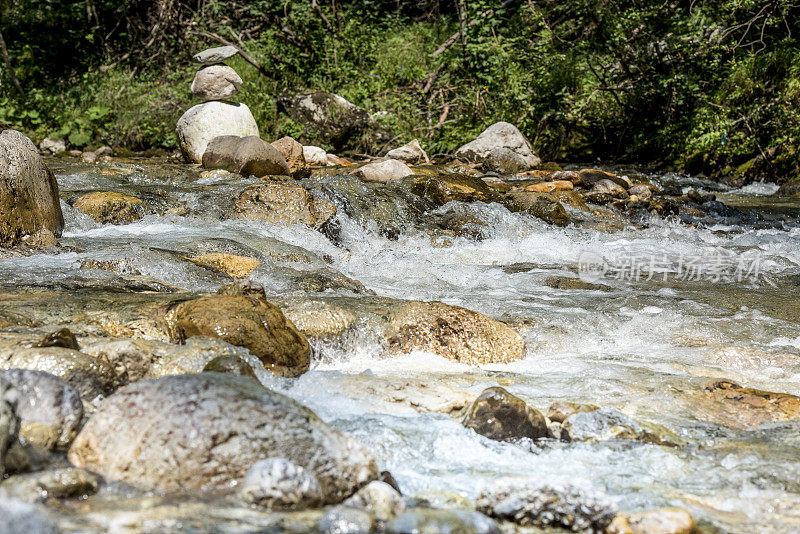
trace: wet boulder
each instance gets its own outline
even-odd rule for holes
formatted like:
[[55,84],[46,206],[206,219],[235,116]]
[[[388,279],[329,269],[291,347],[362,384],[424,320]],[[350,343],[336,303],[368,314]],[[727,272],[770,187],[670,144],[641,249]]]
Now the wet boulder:
[[44,232],[59,237],[65,225],[59,199],[58,187],[55,177],[46,165],[31,140],[16,130],[1,130],[0,135],[0,246],[13,247],[28,241]]
[[19,396],[16,412],[20,420],[19,434],[27,443],[49,450],[66,450],[76,435],[81,425],[84,411],[78,391],[63,380],[48,372],[22,369],[0,370],[0,378],[11,384],[17,389]]
[[270,182],[251,186],[241,192],[234,205],[235,217],[240,219],[263,220],[272,223],[288,225],[297,224],[305,224],[314,228],[320,228],[336,214],[336,206],[323,199],[314,197],[311,193],[301,186],[295,183],[279,182]]
[[541,528],[558,527],[577,532],[602,532],[617,516],[618,509],[614,502],[604,495],[584,490],[576,486],[540,484],[524,479],[499,479],[483,490],[476,501],[476,509],[490,517],[510,521],[524,527],[532,526]]
[[131,195],[107,191],[105,192],[94,192],[83,195],[77,199],[73,205],[75,208],[88,215],[97,222],[103,224],[127,224],[135,221],[143,217],[145,213],[145,203],[140,199]]
[[690,402],[691,408],[700,418],[713,421],[725,426],[736,429],[754,429],[766,424],[800,420],[800,397],[790,394],[765,391],[741,386],[729,380],[716,380],[707,384],[702,394],[693,396]]
[[349,310],[326,302],[310,300],[282,308],[284,314],[304,335],[314,338],[331,338],[340,336],[355,324],[358,319],[357,315]]
[[213,373],[173,376],[138,382],[122,388],[104,402],[80,432],[69,452],[69,459],[74,465],[92,470],[111,480],[122,481],[139,487],[163,490],[189,490],[222,489],[241,479],[258,460],[275,457],[284,458],[316,476],[325,503],[340,502],[365,484],[377,478],[378,471],[372,454],[351,438],[326,424],[311,411],[290,398],[265,388],[253,378]]
[[30,348],[19,347],[5,350],[0,355],[0,369],[23,369],[48,372],[64,380],[78,391],[82,399],[89,401],[99,396],[103,396],[113,391],[117,384],[117,377],[113,368],[104,360],[76,350],[58,347]]
[[412,179],[412,191],[419,196],[428,200],[439,206],[443,205],[451,201],[470,202],[480,201],[489,202],[496,196],[493,190],[488,186],[481,179],[464,175],[448,174],[443,174],[432,176],[419,176]]
[[290,175],[290,169],[283,156],[274,146],[255,135],[243,136],[225,135],[216,137],[210,140],[202,157],[202,166],[208,169],[222,169],[245,176]]
[[178,121],[176,128],[176,133],[180,149],[185,161],[191,163],[201,163],[209,143],[212,139],[222,136],[236,136],[243,137],[259,135],[258,127],[250,110],[245,104],[217,101],[211,101],[196,105],[185,112]]
[[237,48],[233,46],[222,46],[207,49],[200,52],[193,56],[195,62],[205,65],[211,65],[223,62],[235,56],[239,52]]
[[0,476],[6,474],[12,466],[7,464],[13,464],[14,463],[9,456],[9,452],[13,445],[17,444],[20,421],[16,411],[19,398],[19,393],[13,385],[0,376]]
[[607,195],[615,198],[626,197],[628,194],[626,189],[622,186],[608,179],[603,179],[594,183],[590,191],[590,195]]
[[387,158],[399,160],[409,164],[423,164],[431,162],[428,155],[422,147],[417,139],[415,139],[405,145],[396,148],[389,151],[386,155]]
[[619,411],[607,408],[586,411],[578,411],[570,415],[563,420],[562,437],[565,441],[579,441],[596,442],[616,440],[627,440],[675,446],[680,440],[664,429],[652,429],[646,428]]
[[304,149],[303,145],[288,135],[271,143],[281,154],[289,167],[290,172],[294,174],[301,169],[305,168],[307,165],[304,155]]
[[33,346],[38,347],[62,347],[76,350],[80,350],[80,347],[76,337],[68,328],[63,328],[56,331],[48,333],[39,341]]
[[464,426],[488,438],[500,441],[511,441],[523,438],[536,439],[547,437],[548,429],[544,416],[534,408],[530,407],[522,400],[501,387],[492,387],[483,391],[479,396],[467,409],[463,421]]
[[243,82],[241,78],[234,69],[225,65],[210,65],[200,69],[196,74],[191,85],[191,91],[194,97],[204,101],[219,100],[224,100],[232,98],[237,94]]
[[278,376],[298,377],[309,369],[311,350],[308,341],[284,315],[278,308],[256,295],[235,296],[212,296],[182,302],[173,306],[166,314],[166,321],[170,337],[176,341],[182,341],[193,336],[207,336],[219,338],[233,345],[246,348],[263,363],[266,369]]
[[544,193],[521,191],[509,192],[502,200],[503,204],[512,212],[522,212],[527,213],[545,222],[560,226],[564,226],[568,224],[570,220],[569,216],[563,206],[552,193]]
[[609,172],[596,169],[582,169],[578,171],[566,171],[562,173],[558,173],[554,174],[553,179],[563,174],[563,178],[558,179],[570,179],[575,185],[590,189],[598,182],[604,180],[608,180],[627,190],[632,184],[629,179]]
[[304,126],[303,138],[314,142],[331,146],[336,152],[353,151],[364,153],[375,153],[378,148],[393,137],[391,132],[381,127],[375,119],[365,110],[355,105],[338,95],[327,92],[317,92],[308,94],[286,95],[277,99],[278,111],[287,115]]
[[0,484],[0,496],[13,498],[28,502],[44,502],[47,498],[64,499],[75,499],[84,498],[97,492],[101,481],[100,477],[84,469],[72,467],[66,467],[16,475],[7,479]]
[[518,333],[503,323],[471,310],[438,302],[409,301],[398,305],[390,312],[385,333],[391,352],[403,354],[418,350],[430,352],[453,361],[470,365],[479,365],[493,363],[506,363],[524,358],[525,342]]
[[534,152],[529,142],[515,126],[507,122],[499,122],[490,126],[485,130],[474,140],[460,147],[455,153],[458,157],[470,162],[484,162],[495,149],[507,149],[520,157],[514,161],[523,162],[526,167],[519,170],[525,170],[540,164],[541,160]]
[[367,164],[359,168],[352,173],[364,182],[379,183],[385,183],[401,179],[414,174],[410,167],[401,161],[393,159],[388,159]]
[[269,509],[300,509],[317,506],[323,501],[323,492],[316,477],[305,469],[284,458],[270,458],[256,462],[250,467],[238,488],[238,493],[241,499],[246,503]]
[[235,375],[245,376],[257,378],[251,366],[245,361],[239,357],[234,355],[223,355],[214,358],[205,365],[202,372],[210,372],[223,373]]

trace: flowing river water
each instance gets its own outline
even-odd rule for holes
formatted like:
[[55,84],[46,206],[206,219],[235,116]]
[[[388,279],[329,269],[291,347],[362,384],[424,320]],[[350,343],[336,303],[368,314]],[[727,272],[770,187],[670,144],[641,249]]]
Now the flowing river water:
[[[605,491],[625,512],[674,505],[688,510],[708,532],[800,532],[800,423],[771,423],[752,430],[734,430],[704,417],[700,400],[705,384],[718,377],[771,392],[800,393],[800,202],[772,197],[772,186],[760,184],[731,192],[690,177],[665,174],[647,176],[654,184],[714,190],[721,201],[740,208],[745,217],[690,221],[656,218],[605,230],[585,223],[556,227],[524,213],[512,213],[498,204],[452,202],[427,214],[412,213],[401,190],[377,203],[375,188],[320,175],[303,183],[338,205],[338,235],[334,241],[313,228],[223,218],[239,191],[258,180],[211,176],[199,178],[186,167],[136,162],[88,165],[51,160],[62,195],[66,221],[61,252],[0,261],[0,292],[40,302],[38,312],[53,324],[64,323],[64,307],[86,307],[85,314],[112,313],[132,293],[145,296],[172,287],[191,292],[214,292],[231,279],[185,261],[187,251],[223,250],[262,260],[251,276],[276,303],[322,300],[352,306],[380,306],[381,298],[437,300],[475,310],[515,326],[526,340],[526,358],[510,364],[470,367],[430,354],[390,355],[369,321],[360,321],[348,335],[335,341],[316,341],[312,370],[297,379],[277,379],[261,373],[262,381],[312,408],[321,418],[366,444],[407,495],[429,488],[451,491],[473,500],[488,481],[503,476],[522,476],[544,481],[565,481]],[[575,401],[616,409],[637,422],[668,433],[673,444],[661,445],[631,441],[506,443],[489,440],[462,426],[446,409],[448,404],[498,384],[544,412],[553,401]],[[586,288],[566,288],[547,282],[555,277],[574,277],[581,258],[600,257],[618,267],[633,258],[676,263],[700,258],[707,265],[716,258],[748,258],[750,271],[743,279],[716,279],[711,270],[698,276],[636,277],[612,270]],[[100,225],[65,202],[83,192],[108,190],[134,194],[155,207],[154,213],[127,225]],[[477,222],[472,232],[453,233],[427,221],[453,213]],[[116,262],[117,272],[82,267],[86,260]],[[66,529],[80,531],[78,516],[93,513],[90,505],[63,522]],[[305,279],[306,272],[324,272],[328,278],[315,285]],[[374,210],[385,207],[382,222]]]

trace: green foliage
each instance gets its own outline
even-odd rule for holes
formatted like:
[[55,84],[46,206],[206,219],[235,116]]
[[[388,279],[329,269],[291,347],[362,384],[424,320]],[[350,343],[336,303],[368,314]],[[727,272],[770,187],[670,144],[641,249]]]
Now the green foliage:
[[[398,144],[418,137],[430,152],[450,152],[498,119],[516,123],[546,159],[610,158],[681,164],[697,153],[720,168],[736,167],[775,146],[797,146],[800,132],[800,7],[788,0],[707,0],[703,2],[648,0],[553,0],[523,1],[477,0],[402,2],[383,0],[351,0],[331,3],[218,0],[169,2],[76,0],[68,2],[21,0],[0,9],[0,27],[29,98],[23,102],[11,93],[0,98],[0,120],[40,136],[56,133],[78,146],[103,142],[138,148],[175,146],[173,127],[180,114],[195,103],[187,90],[195,69],[187,51],[215,44],[190,32],[199,29],[238,42],[267,69],[265,76],[239,57],[230,62],[245,81],[237,99],[250,105],[265,138],[302,135],[302,126],[277,113],[274,98],[283,92],[332,90],[375,114],[396,133]],[[97,12],[94,18],[85,16],[89,5]],[[101,73],[101,64],[117,64]]]

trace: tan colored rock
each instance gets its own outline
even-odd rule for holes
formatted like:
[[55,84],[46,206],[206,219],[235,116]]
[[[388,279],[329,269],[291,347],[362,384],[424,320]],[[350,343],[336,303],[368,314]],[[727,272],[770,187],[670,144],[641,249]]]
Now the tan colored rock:
[[545,193],[522,191],[512,191],[503,198],[504,205],[512,212],[524,212],[549,223],[561,226],[565,225],[569,223],[569,216],[563,206],[552,193]]
[[103,224],[125,224],[133,222],[143,217],[145,212],[145,203],[140,199],[133,196],[115,192],[93,192],[81,196],[75,202],[73,206],[77,209],[88,215],[97,222]]
[[417,350],[431,352],[450,360],[471,365],[478,365],[494,363],[505,363],[523,358],[525,353],[525,342],[518,333],[503,323],[467,309],[438,302],[408,301],[390,312],[385,334],[392,352],[404,354]]
[[736,429],[754,429],[765,424],[800,420],[800,397],[785,393],[778,393],[743,387],[728,380],[716,380],[709,383],[701,395],[692,396],[688,401],[690,407],[700,418],[713,421],[724,426]]
[[633,514],[628,517],[628,520],[632,534],[699,534],[700,531],[691,515],[688,511],[678,508],[663,508],[637,514]]
[[1,130],[0,135],[0,246],[11,247],[19,245],[25,237],[35,235],[44,230],[60,237],[64,224],[63,214],[60,206],[57,182],[32,142],[20,132],[13,130]]
[[176,342],[198,335],[216,337],[234,345],[246,348],[263,363],[266,369],[277,376],[298,377],[309,369],[311,349],[306,339],[278,308],[257,295],[237,296],[213,296],[182,302],[172,307],[166,314],[166,322],[170,336]]
[[386,183],[390,181],[398,180],[414,174],[411,168],[401,161],[392,159],[380,161],[367,164],[359,168],[352,173],[364,182],[379,183]]
[[190,262],[213,271],[223,273],[237,279],[247,278],[261,263],[258,259],[223,253],[210,253],[195,256],[188,258]]
[[325,200],[316,198],[301,186],[294,183],[278,182],[269,182],[248,187],[239,196],[234,206],[235,217],[240,219],[263,220],[268,222],[288,225],[295,224],[305,224],[315,228],[319,228],[336,214],[336,206]]
[[288,165],[279,151],[269,143],[256,136],[245,136],[225,135],[216,137],[210,140],[202,157],[202,166],[208,169],[222,169],[245,176],[251,176],[261,177],[269,175],[287,175],[291,173]]
[[558,180],[552,181],[528,185],[524,189],[525,191],[534,192],[542,192],[565,191],[572,190],[574,187],[572,181],[562,180]]
[[300,169],[305,168],[307,165],[304,155],[304,149],[303,145],[288,135],[271,143],[282,155],[287,163],[291,173],[295,173]]
[[558,401],[551,404],[546,415],[549,420],[562,423],[570,416],[577,413],[591,412],[599,409],[599,407],[590,404],[586,404],[562,401]]
[[110,480],[121,481],[144,489],[173,490],[198,490],[227,489],[240,480],[257,461],[268,458],[284,458],[312,473],[319,482],[325,503],[340,502],[362,486],[378,477],[378,469],[371,453],[351,438],[321,421],[312,411],[289,398],[265,388],[253,378],[217,373],[197,373],[136,382],[121,389],[103,403],[83,428],[70,449],[68,458],[74,465],[92,470]]
[[217,100],[224,100],[232,98],[237,94],[243,82],[241,78],[232,67],[224,65],[209,65],[198,70],[191,85],[191,91],[194,97],[204,101]]
[[327,338],[340,336],[357,321],[357,315],[351,311],[338,306],[320,301],[305,301],[296,305],[282,308],[284,315],[306,336],[317,338]]
[[480,434],[494,440],[503,441],[511,441],[523,438],[536,439],[547,437],[547,426],[544,416],[535,409],[529,406],[521,399],[501,387],[492,387],[484,390],[474,402],[468,407],[463,420],[464,426],[471,429]]

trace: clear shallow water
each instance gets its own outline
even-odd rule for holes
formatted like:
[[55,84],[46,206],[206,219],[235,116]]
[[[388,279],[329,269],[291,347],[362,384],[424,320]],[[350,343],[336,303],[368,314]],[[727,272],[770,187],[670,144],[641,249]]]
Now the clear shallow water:
[[[118,190],[152,200],[157,209],[138,222],[121,226],[99,225],[64,202],[67,225],[62,242],[75,251],[0,261],[0,284],[6,288],[60,288],[70,280],[110,281],[129,275],[149,277],[188,291],[214,291],[230,279],[184,261],[186,256],[202,251],[231,251],[263,261],[251,276],[276,297],[307,295],[295,282],[305,272],[331,268],[361,283],[377,296],[440,301],[463,306],[518,325],[528,344],[524,361],[472,369],[426,353],[390,358],[366,323],[344,343],[320,346],[320,360],[301,379],[265,381],[314,409],[320,416],[368,445],[408,495],[425,488],[447,489],[474,498],[488,481],[499,476],[526,476],[545,481],[568,481],[605,490],[626,512],[673,505],[689,509],[705,526],[728,532],[792,532],[800,523],[800,423],[774,424],[756,431],[734,431],[697,418],[691,410],[692,399],[711,378],[725,377],[755,387],[800,395],[800,233],[798,205],[765,197],[767,186],[720,193],[720,198],[757,214],[767,224],[694,226],[653,218],[640,227],[608,232],[574,226],[558,228],[494,204],[449,204],[437,211],[465,213],[483,221],[482,239],[434,234],[402,220],[396,221],[403,230],[394,240],[384,237],[371,222],[339,209],[340,233],[338,245],[312,228],[220,219],[239,191],[253,182],[163,177],[145,166],[116,165],[108,175],[96,172],[104,167],[70,167],[56,171],[64,200],[88,190]],[[439,401],[499,384],[541,410],[558,400],[586,402],[619,410],[639,422],[664,426],[687,444],[678,448],[636,443],[500,444],[472,433],[444,413],[422,413],[406,400],[422,395],[425,383]],[[582,254],[591,253],[619,265],[631,257],[682,258],[740,257],[745,252],[759,255],[758,276],[744,281],[684,280],[638,280],[602,278],[598,289],[553,289],[544,282],[553,275],[574,276]],[[123,261],[122,275],[79,267],[86,260]],[[701,188],[709,185],[690,178],[666,175],[652,178],[662,184]],[[359,298],[349,289],[327,289],[311,296]]]

